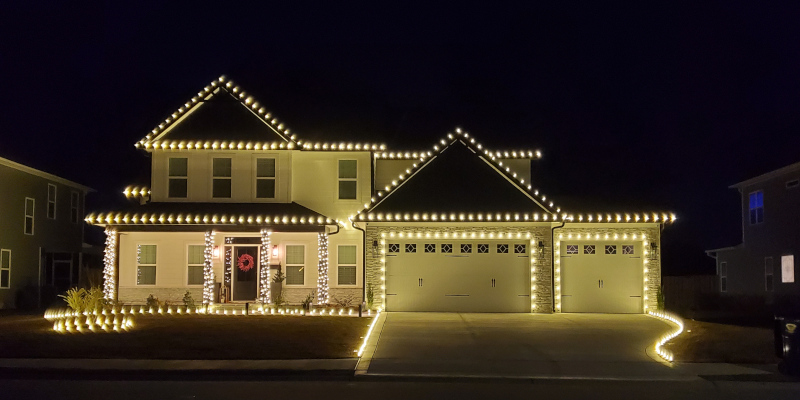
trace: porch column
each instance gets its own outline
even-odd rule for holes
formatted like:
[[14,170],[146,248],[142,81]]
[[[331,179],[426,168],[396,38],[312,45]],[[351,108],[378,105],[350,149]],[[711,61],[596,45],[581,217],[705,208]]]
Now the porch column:
[[318,271],[317,294],[317,304],[325,304],[329,303],[329,296],[328,291],[329,287],[328,272],[328,234],[324,232],[318,234]]
[[261,229],[261,246],[260,269],[259,273],[260,277],[259,284],[260,284],[259,291],[259,301],[263,304],[267,304],[271,303],[270,274],[271,239],[271,232],[266,229]]
[[210,230],[205,232],[204,266],[204,277],[203,300],[203,305],[207,306],[215,302],[214,296],[215,282],[215,278],[213,268],[213,258],[214,236],[214,232]]
[[103,272],[104,282],[103,287],[104,299],[111,301],[116,299],[117,250],[117,244],[118,240],[117,231],[114,227],[108,226],[105,230],[106,237],[104,255],[104,268]]

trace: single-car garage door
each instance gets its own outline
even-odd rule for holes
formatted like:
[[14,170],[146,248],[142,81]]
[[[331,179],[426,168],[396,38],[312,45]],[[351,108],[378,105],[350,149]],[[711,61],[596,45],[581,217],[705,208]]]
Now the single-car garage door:
[[641,242],[621,243],[593,242],[561,241],[560,256],[562,312],[627,313],[643,313],[643,266]]
[[525,240],[431,240],[421,239],[393,240],[386,240],[386,311],[490,312],[530,312],[531,306],[529,242]]

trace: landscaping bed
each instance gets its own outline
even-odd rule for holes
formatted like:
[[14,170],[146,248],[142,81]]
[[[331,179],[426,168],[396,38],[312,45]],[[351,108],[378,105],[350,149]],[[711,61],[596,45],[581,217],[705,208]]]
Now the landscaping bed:
[[685,331],[664,346],[674,353],[674,362],[717,362],[751,364],[774,364],[781,360],[774,355],[774,342],[772,329],[758,326],[743,326],[728,324],[707,322],[684,319]]
[[59,333],[53,330],[53,323],[46,320],[40,315],[7,315],[0,315],[0,358],[101,358],[146,359],[322,359],[355,357],[372,318],[301,316],[228,316],[192,315],[170,316],[136,316],[133,330],[119,333]]

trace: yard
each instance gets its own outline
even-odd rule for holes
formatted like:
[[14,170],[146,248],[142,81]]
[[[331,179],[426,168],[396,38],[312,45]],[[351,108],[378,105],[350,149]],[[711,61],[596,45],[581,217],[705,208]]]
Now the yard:
[[0,358],[115,358],[138,359],[322,359],[354,357],[372,318],[342,317],[261,316],[209,316],[205,315],[159,316],[137,316],[133,330],[121,333],[59,333],[52,330],[53,324],[39,315],[0,315]]
[[667,343],[665,347],[674,353],[674,360],[678,362],[717,362],[751,364],[775,364],[781,360],[774,355],[774,345],[773,332],[770,328],[707,322],[684,319],[685,329],[681,335]]

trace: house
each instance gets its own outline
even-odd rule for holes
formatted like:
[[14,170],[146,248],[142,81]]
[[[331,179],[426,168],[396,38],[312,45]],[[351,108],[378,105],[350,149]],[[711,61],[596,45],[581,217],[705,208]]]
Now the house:
[[0,249],[0,308],[39,307],[43,290],[51,294],[64,291],[78,282],[80,271],[83,261],[83,223],[85,195],[93,190],[83,185],[0,157]]
[[393,152],[375,143],[324,143],[301,140],[231,80],[220,76],[136,144],[152,158],[151,187],[129,187],[124,194],[136,200],[129,208],[89,214],[86,222],[106,228],[107,242],[105,265],[106,297],[126,302],[142,301],[151,294],[162,299],[178,300],[187,291],[207,305],[223,302],[274,302],[278,292],[270,282],[279,270],[286,276],[280,291],[288,302],[297,304],[313,292],[316,304],[370,303],[390,311],[564,312],[614,312],[639,313],[656,308],[661,273],[659,251],[661,228],[676,218],[666,213],[585,214],[566,212],[531,184],[531,160],[542,156],[538,151],[498,151],[484,148],[473,136],[458,129],[423,151]]
[[736,246],[710,250],[705,253],[716,259],[719,292],[725,299],[746,298],[762,300],[767,305],[785,301],[797,301],[800,296],[800,286],[795,280],[795,255],[800,253],[800,206],[800,163],[796,163],[729,186],[741,193],[742,227],[742,242]]

